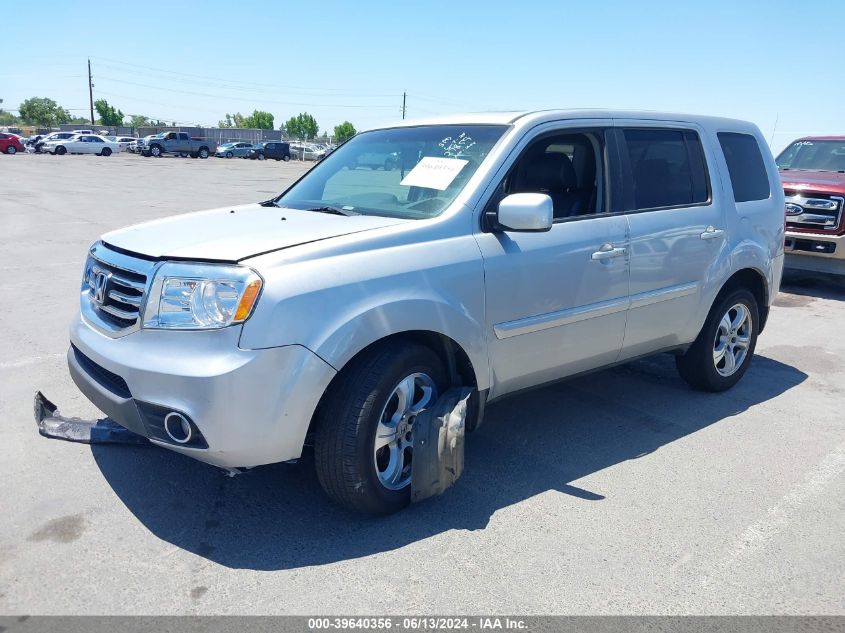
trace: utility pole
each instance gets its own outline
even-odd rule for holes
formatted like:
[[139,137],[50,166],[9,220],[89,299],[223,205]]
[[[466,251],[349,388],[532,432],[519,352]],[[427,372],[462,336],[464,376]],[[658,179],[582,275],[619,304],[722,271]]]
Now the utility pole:
[[88,62],[88,68],[89,90],[90,119],[92,127],[95,121],[94,118],[93,92],[93,86],[91,70],[91,63],[89,57]]
[[403,92],[402,114],[402,118],[404,121],[406,114],[406,99],[407,93]]

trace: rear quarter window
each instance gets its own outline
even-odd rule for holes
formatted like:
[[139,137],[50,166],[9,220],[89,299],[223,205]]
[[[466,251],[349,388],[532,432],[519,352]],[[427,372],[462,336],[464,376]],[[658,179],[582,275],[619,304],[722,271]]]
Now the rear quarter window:
[[769,180],[762,154],[755,136],[747,134],[728,132],[721,132],[717,134],[726,162],[736,202],[742,202],[768,199],[771,193]]

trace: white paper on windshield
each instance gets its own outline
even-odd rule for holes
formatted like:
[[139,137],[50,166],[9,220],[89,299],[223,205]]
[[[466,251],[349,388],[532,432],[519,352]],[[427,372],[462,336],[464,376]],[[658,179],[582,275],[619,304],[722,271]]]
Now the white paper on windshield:
[[443,191],[449,186],[468,162],[463,159],[436,157],[424,157],[417,164],[405,177],[399,184],[406,186],[415,186]]

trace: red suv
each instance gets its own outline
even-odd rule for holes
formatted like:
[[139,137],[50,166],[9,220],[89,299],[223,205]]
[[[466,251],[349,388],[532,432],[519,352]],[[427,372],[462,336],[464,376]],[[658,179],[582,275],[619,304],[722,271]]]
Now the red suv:
[[842,212],[845,205],[845,137],[806,137],[794,141],[776,159],[785,193],[786,231],[785,248],[786,252],[785,267],[828,273],[845,274],[845,217]]
[[0,152],[8,154],[14,154],[17,152],[23,152],[25,149],[18,136],[13,134],[0,132]]

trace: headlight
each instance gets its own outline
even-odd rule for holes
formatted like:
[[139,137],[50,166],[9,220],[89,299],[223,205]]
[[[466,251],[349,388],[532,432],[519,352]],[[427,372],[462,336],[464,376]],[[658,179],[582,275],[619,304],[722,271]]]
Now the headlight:
[[156,273],[144,312],[143,327],[154,329],[216,329],[243,322],[250,316],[261,291],[262,279],[251,269],[246,267],[203,264],[187,264],[170,262],[161,266]]

